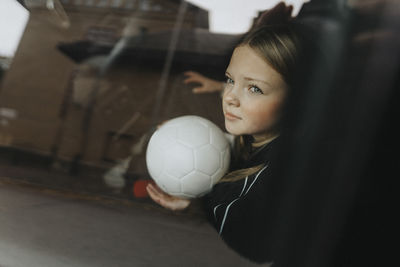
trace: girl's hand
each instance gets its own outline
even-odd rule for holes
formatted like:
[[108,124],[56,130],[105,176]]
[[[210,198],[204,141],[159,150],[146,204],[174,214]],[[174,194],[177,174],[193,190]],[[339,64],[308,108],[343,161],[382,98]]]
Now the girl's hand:
[[165,208],[175,211],[183,210],[184,209],[188,207],[191,202],[190,200],[177,197],[169,195],[162,191],[157,185],[151,183],[147,185],[146,189],[149,195],[153,200],[154,201]]
[[183,74],[188,77],[185,78],[183,82],[185,84],[193,83],[197,83],[201,85],[198,87],[193,88],[193,93],[207,93],[218,92],[223,91],[224,87],[224,83],[219,81],[214,80],[206,77],[197,72],[192,71],[188,71]]

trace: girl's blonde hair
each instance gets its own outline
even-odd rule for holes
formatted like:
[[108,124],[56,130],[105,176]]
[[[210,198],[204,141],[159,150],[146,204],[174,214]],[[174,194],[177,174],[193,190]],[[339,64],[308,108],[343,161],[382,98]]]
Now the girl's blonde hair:
[[238,46],[248,46],[258,53],[272,68],[280,74],[289,87],[292,85],[295,67],[298,59],[300,48],[300,43],[291,23],[285,23],[287,24],[264,26],[258,27],[246,34]]
[[[289,89],[292,88],[296,64],[298,59],[299,49],[300,49],[298,39],[294,31],[289,23],[280,25],[261,26],[254,29],[244,36],[238,46],[248,46],[260,55],[273,69],[279,73]],[[264,167],[264,164],[260,164],[248,168],[235,170],[226,174],[219,182],[234,182],[256,173]],[[246,160],[253,149],[251,142],[246,138],[241,136],[236,139],[235,148],[232,154],[234,160]]]

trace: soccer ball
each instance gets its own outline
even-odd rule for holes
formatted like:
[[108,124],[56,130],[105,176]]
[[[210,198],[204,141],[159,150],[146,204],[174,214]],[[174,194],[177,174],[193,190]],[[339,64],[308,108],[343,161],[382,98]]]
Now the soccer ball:
[[197,116],[188,115],[172,119],[162,125],[151,137],[147,147],[146,156],[146,162],[149,173],[156,183],[162,190],[171,195],[186,198],[193,198],[201,196],[210,191],[215,183],[227,172],[229,166],[230,156],[230,147],[227,139],[220,128],[210,121],[204,118]]

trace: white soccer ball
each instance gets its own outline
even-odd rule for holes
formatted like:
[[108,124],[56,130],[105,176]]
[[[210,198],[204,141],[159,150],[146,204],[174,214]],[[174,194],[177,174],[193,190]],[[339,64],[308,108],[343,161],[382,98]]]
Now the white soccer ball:
[[158,186],[168,194],[185,198],[192,198],[202,196],[211,190],[213,186],[228,170],[230,158],[230,147],[228,141],[220,128],[210,121],[201,117],[189,115],[180,117],[170,120],[162,125],[152,136],[148,144],[146,154],[146,160],[148,171]]

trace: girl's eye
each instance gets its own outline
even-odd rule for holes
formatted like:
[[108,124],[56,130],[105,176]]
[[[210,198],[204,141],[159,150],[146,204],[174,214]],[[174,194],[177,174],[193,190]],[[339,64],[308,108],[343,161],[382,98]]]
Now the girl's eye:
[[229,84],[233,84],[234,82],[231,78],[227,77],[226,78],[226,82],[229,86]]
[[263,94],[263,91],[259,88],[256,86],[252,85],[251,87],[250,85],[249,91],[253,93],[259,94]]

